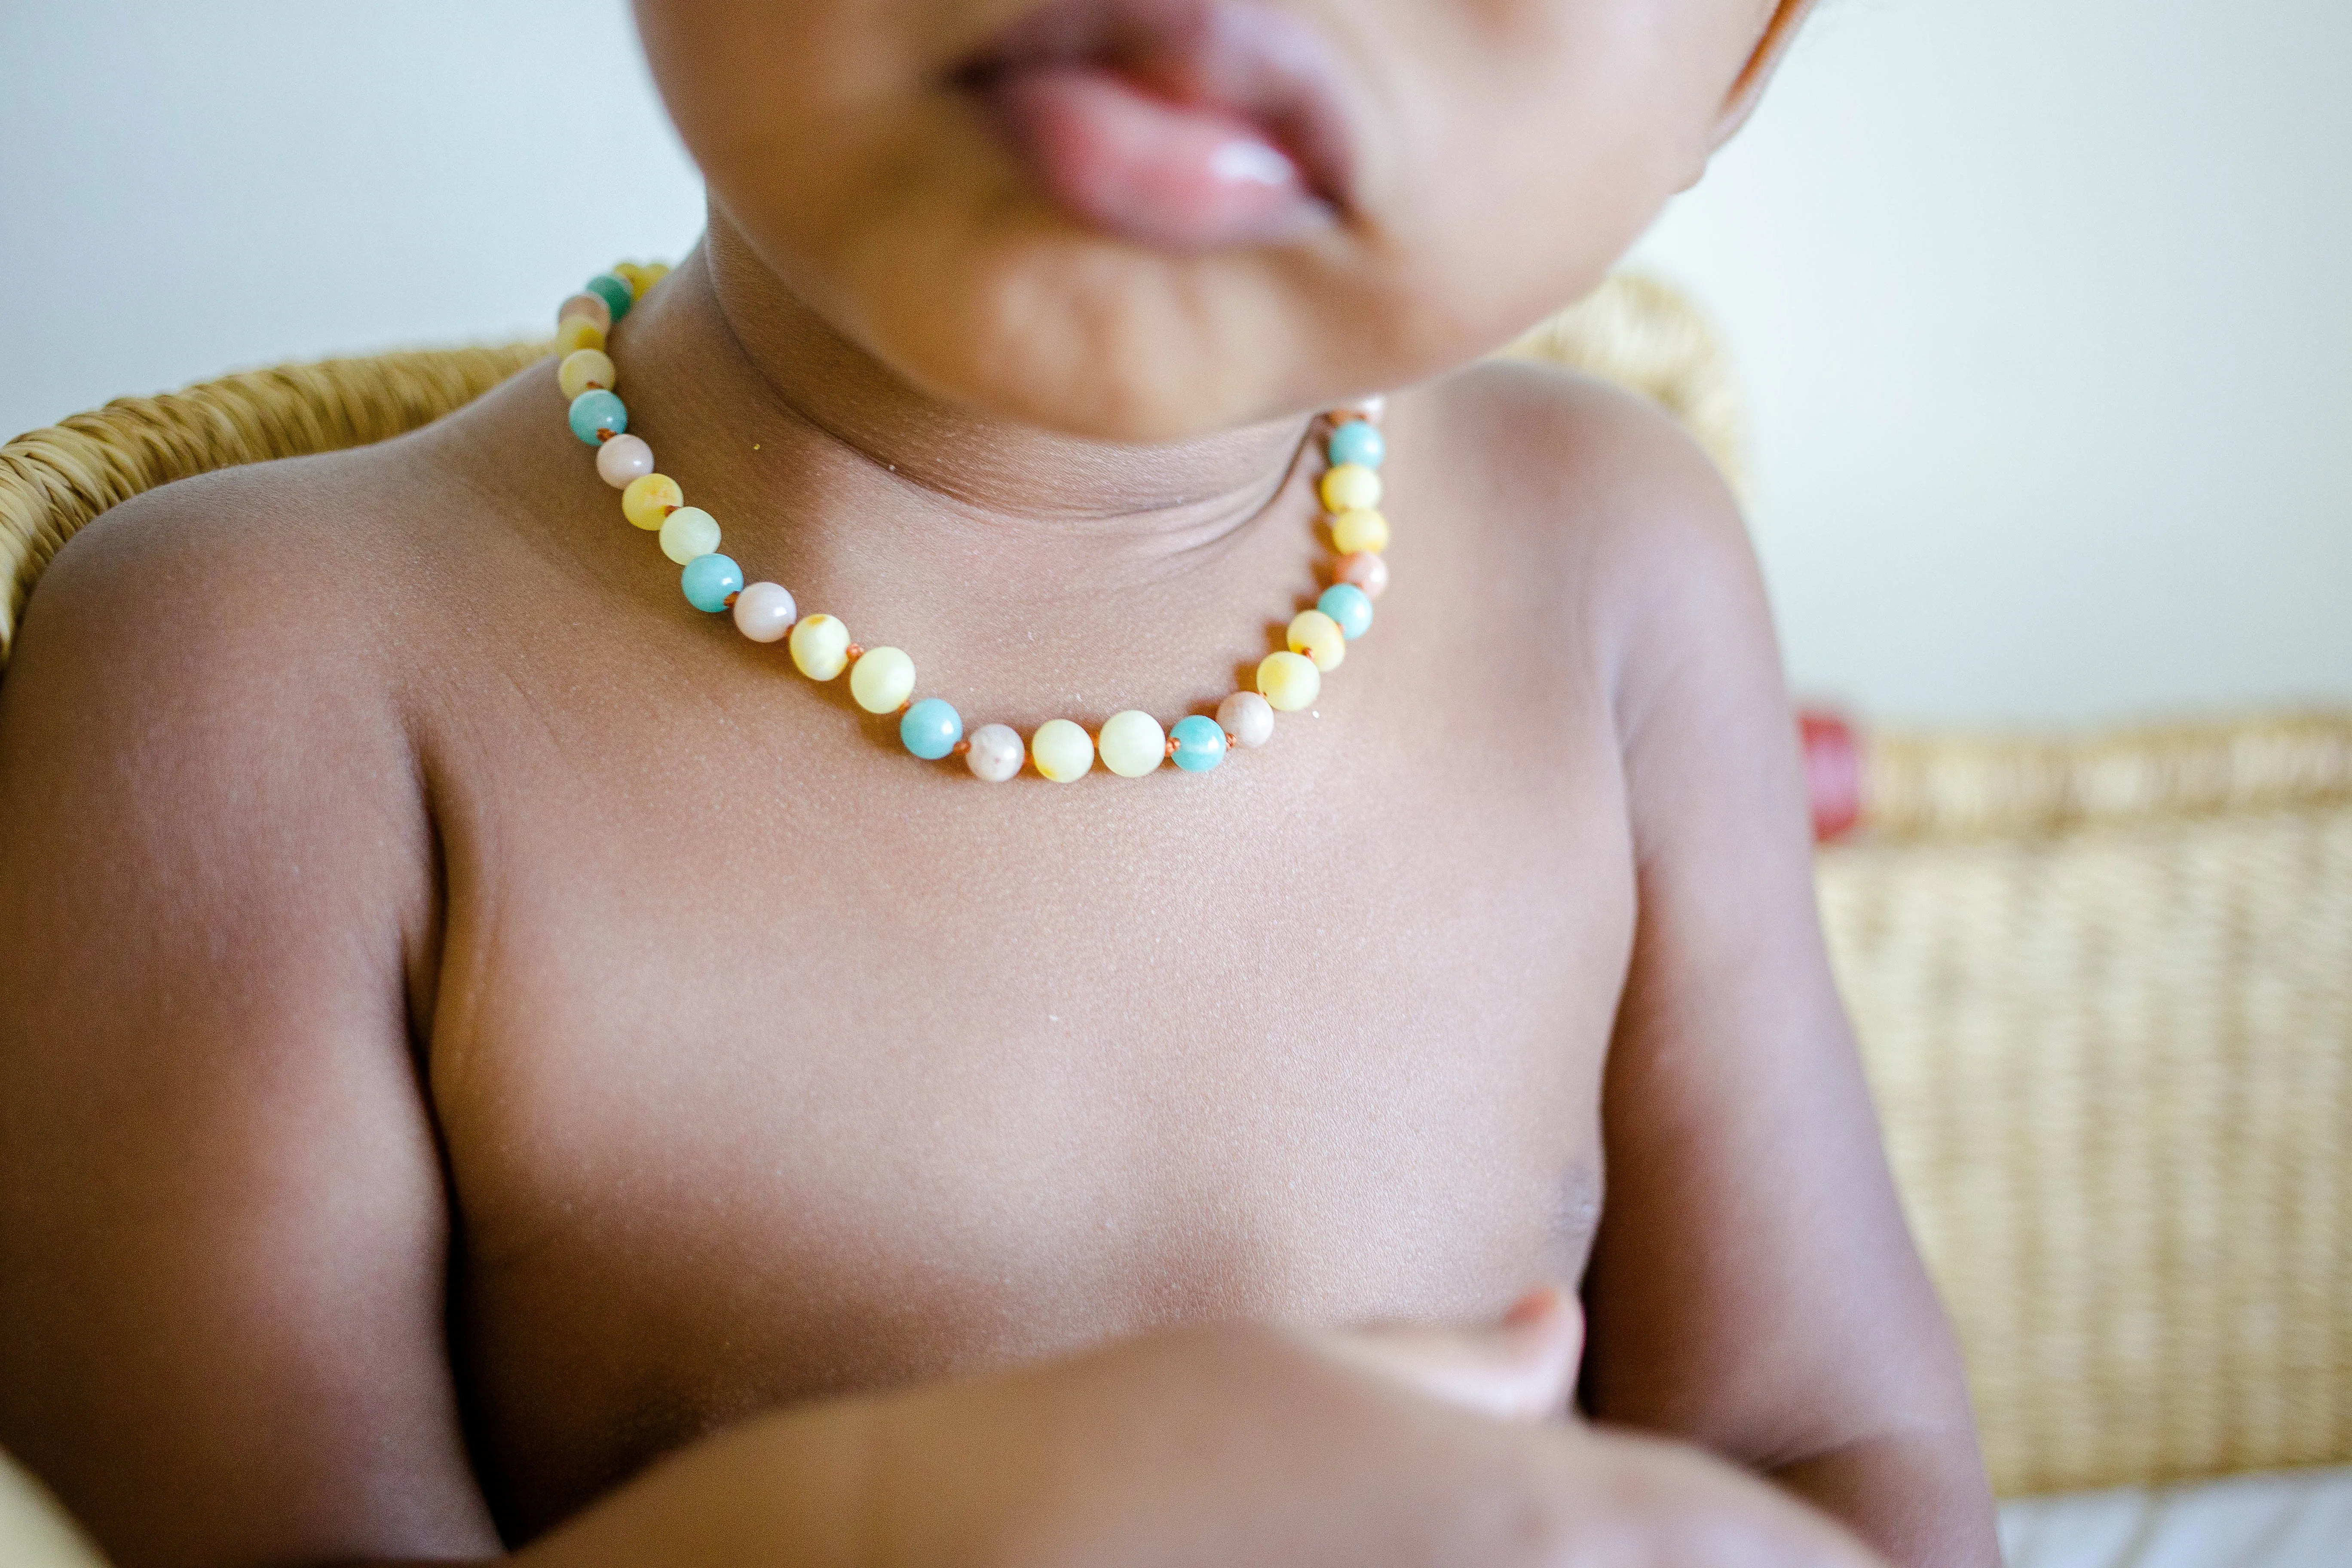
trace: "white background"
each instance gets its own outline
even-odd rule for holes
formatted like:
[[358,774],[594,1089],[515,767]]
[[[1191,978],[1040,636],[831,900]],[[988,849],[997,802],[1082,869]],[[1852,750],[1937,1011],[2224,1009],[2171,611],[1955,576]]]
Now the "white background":
[[[2352,4],[2315,0],[1829,0],[1756,124],[1643,246],[1641,261],[1694,288],[1725,326],[1754,415],[1755,524],[1799,688],[1890,721],[2075,722],[2316,701],[2352,705]],[[398,6],[350,0],[0,0],[0,430],[26,428],[121,392],[155,390],[229,369],[340,351],[511,337],[541,329],[551,300],[613,258],[678,254],[699,226],[697,181],[659,112],[616,0],[411,0]]]

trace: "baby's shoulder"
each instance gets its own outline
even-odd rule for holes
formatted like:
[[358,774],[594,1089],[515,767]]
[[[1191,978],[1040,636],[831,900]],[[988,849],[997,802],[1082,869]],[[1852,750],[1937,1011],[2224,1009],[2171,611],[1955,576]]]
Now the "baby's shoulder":
[[1477,553],[1488,588],[1523,599],[1534,624],[1580,629],[1579,643],[1606,663],[1613,679],[1683,657],[1725,637],[1744,637],[1769,624],[1759,568],[1737,499],[1715,464],[1675,416],[1645,397],[1591,376],[1538,364],[1489,360],[1434,384],[1417,401],[1431,455],[1449,469],[1447,535]]

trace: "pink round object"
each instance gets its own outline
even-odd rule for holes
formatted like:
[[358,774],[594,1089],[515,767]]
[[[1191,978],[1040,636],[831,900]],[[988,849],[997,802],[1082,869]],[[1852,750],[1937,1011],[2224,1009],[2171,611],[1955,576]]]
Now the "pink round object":
[[599,447],[595,460],[599,476],[613,488],[625,489],[634,479],[654,472],[654,456],[648,444],[635,435],[621,434],[607,438]]
[[601,297],[592,292],[584,291],[566,299],[559,308],[558,324],[568,318],[580,317],[592,321],[601,332],[609,333],[613,325],[610,307]]
[[1388,585],[1389,571],[1381,553],[1366,551],[1341,556],[1335,565],[1334,581],[1357,586],[1369,598],[1377,599]]
[[784,638],[798,617],[795,602],[791,593],[778,584],[763,581],[748,584],[736,595],[732,613],[737,628],[750,640],[768,644]]

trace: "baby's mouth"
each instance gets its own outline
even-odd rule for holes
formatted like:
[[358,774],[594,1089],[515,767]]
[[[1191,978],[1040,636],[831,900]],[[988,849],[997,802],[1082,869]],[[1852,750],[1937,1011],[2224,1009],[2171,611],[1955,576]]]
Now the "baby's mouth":
[[1108,233],[1161,249],[1190,250],[1281,242],[1328,225],[1349,207],[1352,142],[1325,42],[1293,16],[1238,0],[1054,0],[1007,29],[955,73],[1045,193],[1075,216]]

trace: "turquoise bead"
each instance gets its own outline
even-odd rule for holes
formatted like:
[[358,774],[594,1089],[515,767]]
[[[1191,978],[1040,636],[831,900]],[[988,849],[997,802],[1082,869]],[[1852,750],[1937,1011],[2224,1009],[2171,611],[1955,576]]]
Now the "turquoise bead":
[[583,393],[571,403],[568,415],[571,430],[583,442],[593,447],[602,445],[604,431],[617,435],[626,430],[627,418],[625,406],[614,394],[602,389],[592,389]]
[[1320,595],[1316,607],[1336,623],[1344,637],[1353,641],[1370,627],[1373,616],[1373,607],[1370,597],[1355,584],[1342,583],[1332,585]]
[[1327,449],[1331,466],[1353,464],[1370,468],[1378,468],[1383,461],[1385,447],[1384,437],[1377,426],[1364,420],[1351,420],[1339,426],[1331,434]]
[[963,736],[963,724],[957,710],[943,700],[929,697],[916,703],[907,710],[900,720],[900,737],[908,751],[918,758],[932,762],[948,756]]
[[1223,759],[1227,747],[1226,735],[1214,719],[1200,715],[1193,715],[1178,721],[1170,732],[1176,743],[1172,760],[1179,769],[1188,772],[1206,772],[1216,768]]
[[742,589],[744,579],[739,565],[726,554],[714,552],[698,556],[686,564],[680,576],[685,597],[699,610],[715,613],[726,608],[729,597]]
[[611,273],[602,273],[589,279],[584,289],[601,297],[609,307],[613,322],[617,323],[627,314],[634,302],[634,293],[625,280]]

